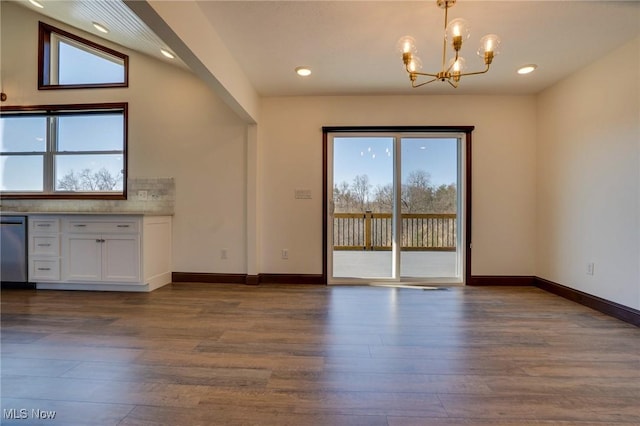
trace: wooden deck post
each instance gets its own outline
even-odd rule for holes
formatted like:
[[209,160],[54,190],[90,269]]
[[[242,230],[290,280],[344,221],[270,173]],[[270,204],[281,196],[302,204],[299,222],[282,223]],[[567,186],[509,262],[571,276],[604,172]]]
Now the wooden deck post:
[[372,249],[372,231],[371,227],[372,217],[372,211],[366,211],[364,216],[365,222],[365,245],[364,250],[367,251],[371,251]]

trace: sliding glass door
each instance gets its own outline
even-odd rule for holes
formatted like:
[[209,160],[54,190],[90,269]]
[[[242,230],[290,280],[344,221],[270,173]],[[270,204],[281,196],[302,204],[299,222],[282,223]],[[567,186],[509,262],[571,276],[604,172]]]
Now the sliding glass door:
[[400,209],[401,217],[401,251],[400,276],[418,278],[456,278],[460,276],[460,265],[457,248],[461,246],[458,242],[458,153],[459,139],[455,137],[404,137],[400,139],[401,147],[401,184],[399,188],[401,195]]
[[395,134],[352,134],[329,133],[327,140],[327,273],[329,283],[345,283],[379,281],[419,281],[451,283],[461,283],[463,279],[463,197],[464,134],[401,133]]
[[332,206],[332,259],[334,277],[381,278],[389,279],[394,277],[393,258],[391,249],[393,234],[393,209],[394,155],[395,138],[388,136],[361,136],[345,137],[335,136],[333,140],[332,194],[329,205]]

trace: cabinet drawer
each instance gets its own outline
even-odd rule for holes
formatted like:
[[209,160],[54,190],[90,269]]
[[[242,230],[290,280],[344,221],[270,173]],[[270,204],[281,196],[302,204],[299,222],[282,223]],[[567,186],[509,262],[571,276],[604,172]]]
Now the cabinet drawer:
[[59,238],[58,235],[32,235],[30,241],[30,251],[31,255],[40,256],[59,256],[60,250]]
[[43,233],[59,233],[59,219],[43,218],[39,218],[29,217],[30,230],[32,234]]
[[138,233],[138,222],[134,220],[128,220],[108,222],[98,222],[78,220],[71,220],[67,222],[67,231],[73,233]]
[[30,281],[34,282],[41,281],[56,281],[60,280],[60,261],[57,259],[32,259],[30,263]]

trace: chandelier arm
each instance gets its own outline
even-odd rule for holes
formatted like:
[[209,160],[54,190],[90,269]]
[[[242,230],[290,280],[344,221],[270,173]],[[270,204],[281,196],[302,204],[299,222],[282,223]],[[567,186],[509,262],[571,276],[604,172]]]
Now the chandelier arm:
[[416,76],[425,76],[437,78],[439,76],[436,74],[426,73],[422,72],[418,72],[412,71],[414,72],[408,71],[410,75],[411,74],[412,74]]
[[449,78],[447,81],[452,87],[457,88],[458,88],[458,83],[456,82],[457,83],[452,82]]
[[436,78],[434,78],[432,79],[427,81],[419,84],[415,84],[415,82],[412,82],[412,88],[417,88],[425,85],[435,81],[439,79]]
[[460,77],[466,76],[477,75],[483,74],[488,72],[490,67],[491,66],[487,65],[485,70],[476,72],[462,73],[461,72]]

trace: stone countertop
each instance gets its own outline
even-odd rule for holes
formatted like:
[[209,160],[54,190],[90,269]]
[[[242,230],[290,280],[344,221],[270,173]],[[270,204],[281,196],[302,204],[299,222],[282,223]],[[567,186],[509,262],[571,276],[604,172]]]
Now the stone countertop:
[[50,211],[10,211],[0,210],[0,216],[7,215],[31,216],[40,215],[73,215],[118,216],[173,216],[173,214],[158,212],[137,212],[133,211],[119,212],[110,211],[106,212],[94,211],[56,211],[58,212]]

